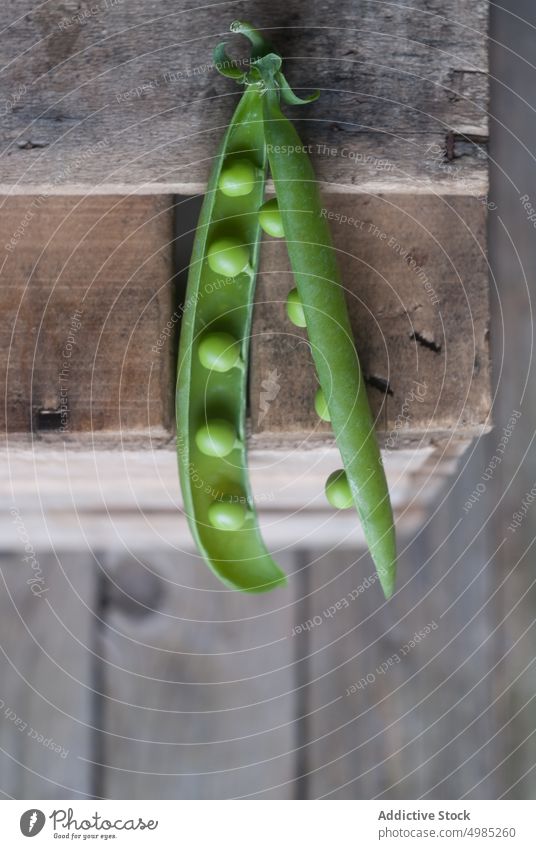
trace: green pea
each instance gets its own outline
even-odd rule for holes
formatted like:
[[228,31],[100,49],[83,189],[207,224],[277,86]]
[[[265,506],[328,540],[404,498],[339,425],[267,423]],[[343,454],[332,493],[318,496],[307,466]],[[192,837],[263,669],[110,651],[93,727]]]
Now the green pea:
[[235,429],[228,421],[221,419],[214,419],[209,421],[197,431],[195,438],[198,449],[204,454],[213,457],[225,457],[232,451],[235,446],[237,439],[237,435]]
[[249,253],[248,248],[235,238],[224,237],[216,240],[210,245],[207,251],[207,255],[208,263],[212,271],[223,276],[233,278],[245,270],[249,264]]
[[305,327],[306,325],[305,317],[303,308],[297,289],[293,288],[289,293],[286,304],[286,308],[289,319],[296,327]]
[[284,233],[282,217],[279,208],[277,198],[272,198],[264,203],[259,210],[259,219],[260,225],[264,232],[273,237],[280,238],[284,238]]
[[200,341],[198,351],[199,359],[202,365],[207,369],[221,373],[227,372],[239,364],[240,360],[240,345],[234,337],[225,332],[211,332],[205,334]]
[[331,419],[326,399],[324,394],[320,386],[316,391],[314,403],[315,410],[317,414],[322,420],[327,422],[331,421]]
[[209,506],[208,513],[209,522],[212,526],[223,531],[237,531],[244,525],[247,517],[247,505],[238,501],[223,500],[214,502]]
[[[344,468],[332,473],[326,482],[326,498],[338,510],[355,506],[386,598],[394,592],[396,571],[396,537],[388,489],[344,295],[344,290],[312,164],[296,131],[281,110],[281,103],[305,103],[292,92],[281,69],[282,59],[250,24],[234,21],[230,30],[245,35],[251,43],[251,64],[246,70],[229,59],[221,42],[214,51],[215,66],[223,73],[246,86],[216,155],[198,225],[189,276],[185,316],[181,329],[176,407],[179,469],[185,508],[193,534],[208,565],[229,587],[257,593],[285,583],[284,575],[263,546],[252,502],[229,495],[207,505],[207,494],[232,470],[232,479],[222,492],[231,493],[237,488],[249,495],[245,441],[236,437],[245,432],[247,366],[241,359],[249,332],[262,229],[274,237],[285,237],[296,286],[289,295],[286,307],[291,322],[306,329],[320,387],[329,388],[330,410],[320,389],[315,395],[315,408],[323,420],[330,420]],[[234,338],[208,332],[218,317],[232,313]],[[214,288],[209,299],[200,297],[215,276],[240,279],[220,293]],[[227,421],[204,419],[218,397],[225,397]],[[268,163],[277,199],[263,203]],[[192,460],[198,460],[206,486],[200,490],[192,470]],[[218,462],[208,458],[226,457],[232,451],[233,462]],[[208,393],[206,368],[214,372],[210,377],[210,398]],[[205,425],[196,432],[191,421]],[[199,450],[209,456],[200,459]]]
[[338,509],[346,509],[352,507],[354,503],[346,473],[343,468],[335,471],[328,477],[325,487],[325,491],[327,499],[332,506]]
[[257,170],[252,162],[246,159],[239,159],[231,162],[223,167],[219,178],[218,187],[223,194],[229,197],[236,197],[248,195],[252,192],[257,180]]

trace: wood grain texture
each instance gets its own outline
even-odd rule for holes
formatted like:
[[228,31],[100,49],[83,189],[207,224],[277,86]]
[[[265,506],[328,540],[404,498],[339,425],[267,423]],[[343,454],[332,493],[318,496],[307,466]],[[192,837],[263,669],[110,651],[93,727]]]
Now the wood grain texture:
[[[6,434],[31,434],[34,441],[52,436],[69,444],[81,432],[135,433],[149,442],[169,435],[173,420],[172,375],[174,355],[172,244],[172,214],[168,198],[109,197],[103,198],[14,198],[6,200],[0,210],[0,241],[8,247],[2,269],[1,307],[4,318],[0,339],[3,354],[0,367],[6,402],[2,407],[2,431]],[[171,335],[162,335],[170,321]]]
[[[458,197],[356,196],[344,198],[325,195],[322,214],[332,217],[332,235],[339,259],[358,350],[382,446],[390,451],[410,443],[421,445],[453,433],[470,436],[489,427],[490,394],[488,268],[485,252],[486,207],[476,199]],[[252,340],[251,414],[254,439],[261,444],[313,443],[331,436],[330,425],[319,420],[314,411],[314,396],[317,384],[305,331],[289,323],[284,305],[293,280],[284,245],[268,238],[263,247]]]
[[310,560],[310,618],[320,613],[321,623],[299,639],[307,641],[310,711],[308,756],[306,764],[309,797],[406,799],[411,798],[496,798],[502,785],[501,775],[492,773],[503,740],[494,736],[499,733],[503,715],[494,702],[496,694],[495,666],[502,653],[492,592],[496,589],[494,546],[482,528],[481,513],[464,514],[463,498],[487,462],[487,447],[483,439],[429,509],[426,522],[417,533],[399,539],[398,589],[393,603],[385,604],[374,576],[374,569],[368,553],[333,552],[328,558]]
[[1,45],[3,116],[0,185],[3,192],[32,193],[139,192],[193,193],[204,189],[212,156],[238,96],[235,85],[217,76],[211,61],[213,46],[227,34],[231,20],[243,17],[268,32],[285,59],[290,82],[306,90],[320,88],[323,96],[316,105],[293,111],[306,144],[311,144],[320,179],[333,190],[485,193],[487,184],[487,1],[478,0],[460,10],[456,0],[439,3],[421,0],[413,4],[385,4],[367,0],[335,0],[313,5],[305,0],[227,3],[196,8],[180,0],[108,0],[90,5],[58,0],[36,6],[29,0],[3,6],[1,24],[8,34]]
[[[414,538],[402,540],[400,593],[385,606],[376,584],[363,585],[373,573],[369,558],[359,551],[309,552],[296,565],[309,580],[301,593],[308,601],[282,622],[296,659],[292,674],[302,693],[295,715],[304,718],[294,737],[294,791],[299,796],[338,798],[457,798],[535,798],[534,671],[534,503],[515,534],[507,530],[525,495],[535,484],[533,364],[529,355],[532,334],[531,303],[535,275],[533,227],[520,201],[520,193],[536,194],[529,182],[534,113],[500,86],[494,112],[529,148],[524,154],[503,125],[495,125],[495,156],[507,172],[494,177],[499,214],[491,214],[490,255],[499,292],[494,291],[492,336],[498,393],[494,405],[495,428],[465,455],[462,477],[436,497],[433,517]],[[193,681],[196,674],[204,674],[211,706],[230,706],[236,719],[240,715],[228,685],[220,696],[214,683],[218,676],[242,674],[242,664],[226,655],[222,672],[218,658],[183,657],[177,651],[220,652],[220,639],[254,661],[254,669],[246,662],[247,684],[240,684],[240,696],[252,686],[267,698],[263,679],[277,664],[277,645],[260,650],[256,630],[241,620],[243,608],[216,626],[220,603],[196,600],[211,577],[175,552],[163,559],[146,549],[139,556],[145,568],[137,574],[130,559],[106,561],[107,572],[123,589],[107,588],[105,625],[97,642],[106,654],[103,732],[98,750],[85,748],[77,727],[72,749],[92,763],[78,762],[73,794],[88,792],[88,767],[96,771],[95,760],[108,765],[97,772],[102,794],[135,797],[143,793],[218,793],[235,796],[235,776],[249,775],[254,794],[290,795],[287,767],[278,769],[279,790],[266,790],[274,778],[273,763],[283,764],[288,741],[267,729],[278,722],[283,677],[274,671],[273,713],[267,720],[267,703],[253,707],[245,725],[273,744],[276,761],[268,761],[266,775],[247,761],[244,744],[209,743],[219,734],[218,714],[196,727],[196,712],[179,725],[176,714],[157,714],[156,708],[198,711],[199,704],[183,684],[158,684],[152,689],[148,676]],[[67,766],[54,771],[53,753],[45,752],[45,765],[35,742],[27,743],[0,711],[1,790],[21,798],[63,796]],[[0,642],[20,670],[58,705],[65,684],[24,630],[7,594],[1,593]],[[506,49],[495,43],[495,74],[510,68],[511,77],[502,77],[531,103],[536,87],[523,57],[532,60],[533,32],[507,11],[494,7],[497,40],[508,40]],[[16,471],[28,496],[37,470],[48,494],[47,515],[52,536],[56,530],[54,506],[63,502],[70,476],[58,473],[61,451],[44,458],[24,450],[7,470]],[[3,559],[2,571],[26,622],[44,646],[53,647],[56,624],[43,615],[42,599],[29,598],[19,554]],[[1,677],[23,718],[50,735],[56,727],[53,713],[4,663]],[[478,500],[466,514],[464,506],[484,476],[514,409],[521,411],[501,462]],[[376,672],[430,619],[441,624],[386,673]],[[58,641],[56,657],[79,679],[87,680],[71,640]],[[72,617],[83,636],[87,624],[68,587],[60,582],[63,619]],[[98,474],[84,496],[83,469],[71,459],[76,497],[87,507],[98,495]],[[86,581],[91,567],[80,555],[70,559],[60,556],[70,580]],[[70,712],[84,718],[88,707],[69,681],[66,691]],[[504,8],[535,23],[533,3],[505,1]],[[283,633],[271,612],[259,633],[277,640]],[[346,697],[346,689],[371,672],[376,677],[366,687]],[[63,715],[56,737],[67,746],[72,732]],[[294,627],[319,614],[322,623],[292,636]],[[159,591],[162,574],[189,587]],[[120,473],[103,451],[101,471],[109,460],[107,487]],[[330,616],[322,613],[362,587],[357,596]],[[431,466],[422,477],[418,489],[429,486],[438,476]],[[210,619],[207,632],[185,620],[203,615]],[[94,539],[106,540],[100,515],[95,515]],[[124,494],[116,487],[108,505],[118,511]],[[147,466],[143,485],[150,498],[154,477]],[[27,763],[50,778],[47,782],[28,775]],[[127,692],[140,707],[122,707],[120,701]],[[153,471],[171,481],[172,473],[158,464]],[[125,540],[137,544],[135,519]],[[429,1],[425,7],[440,14],[445,5]],[[41,557],[47,577],[53,578],[49,558]],[[140,600],[159,609],[156,614],[141,610]],[[197,741],[199,750],[168,744]],[[118,736],[124,735],[149,741],[132,743]],[[282,709],[283,724],[289,715],[287,702]],[[228,773],[215,773],[221,762]],[[390,5],[395,16],[405,11]],[[10,504],[4,492],[4,514]]]
[[[88,452],[70,450],[54,451],[50,445],[40,445],[32,451],[18,449],[0,453],[0,470],[7,485],[0,495],[0,537],[8,548],[17,544],[17,529],[11,520],[9,510],[14,499],[25,516],[25,524],[36,548],[47,551],[55,546],[71,551],[91,546],[120,552],[127,544],[139,550],[168,550],[177,546],[193,551],[193,544],[182,509],[175,454],[172,450],[138,451],[103,450]],[[327,502],[324,492],[325,481],[340,461],[336,448],[319,447],[315,450],[271,451],[252,450],[249,459],[249,469],[263,535],[271,551],[299,545],[328,549],[335,542],[352,548],[365,542],[354,511],[335,511]],[[467,444],[453,441],[450,445],[393,451],[384,458],[393,506],[401,528],[408,530],[422,521],[426,503],[454,469],[457,455]]]
[[[536,749],[535,716],[536,689],[535,636],[536,586],[534,578],[535,506],[531,501],[536,491],[536,453],[534,449],[536,409],[534,387],[536,375],[533,348],[536,265],[534,224],[525,205],[527,200],[534,206],[536,194],[533,172],[533,147],[526,143],[536,136],[536,75],[528,64],[533,58],[532,33],[536,24],[536,7],[528,0],[508,1],[493,9],[493,61],[498,74],[493,86],[495,108],[494,143],[497,166],[493,170],[494,195],[498,206],[497,214],[490,216],[490,256],[497,285],[492,291],[492,332],[494,340],[494,371],[497,390],[495,439],[487,439],[489,456],[493,455],[514,410],[520,413],[497,475],[489,485],[484,508],[489,518],[488,529],[496,544],[506,537],[496,579],[502,583],[497,612],[502,643],[502,654],[496,677],[496,693],[502,717],[501,743],[493,764],[494,773],[502,779],[501,794],[510,799],[533,799],[536,794]],[[508,89],[514,89],[518,95],[513,102]]]
[[93,606],[96,583],[93,558],[79,553],[76,559],[37,550],[26,526],[24,513],[13,507],[11,519],[18,538],[10,553],[4,552],[0,558],[0,681],[0,787],[4,794],[21,799],[83,798],[92,795],[92,774],[82,757],[87,758],[94,743],[93,708],[94,626]]
[[[258,597],[229,591],[216,584],[199,558],[175,552],[139,557],[109,557],[104,565],[109,583],[104,624],[99,635],[104,658],[103,677],[105,692],[102,715],[106,740],[101,772],[103,795],[110,798],[292,798],[295,767],[295,687],[293,646],[288,637],[295,594],[292,586],[276,593]],[[292,558],[284,557],[285,568],[293,572]]]
[[[475,443],[463,459],[459,472],[433,506],[433,514],[403,549],[400,562],[401,587],[393,603],[384,608],[374,586],[301,638],[309,657],[309,700],[318,709],[310,720],[308,756],[304,764],[308,795],[335,798],[533,798],[535,790],[534,702],[536,690],[534,663],[534,506],[525,499],[536,481],[536,456],[534,450],[534,364],[531,355],[534,260],[534,228],[520,199],[527,193],[532,201],[530,151],[517,146],[534,136],[534,75],[525,71],[534,47],[528,22],[535,22],[534,5],[526,2],[494,9],[495,139],[492,200],[498,205],[490,214],[490,260],[493,272],[491,324],[495,381],[493,415],[496,429]],[[342,552],[318,562],[310,557],[311,617],[360,585],[371,561]],[[397,664],[382,668],[407,641],[408,634],[431,618],[441,624]],[[345,689],[371,673],[371,681],[347,697]],[[526,98],[512,104],[512,89]],[[337,696],[341,696],[332,708],[323,707]]]
[[[39,442],[83,448],[152,447],[173,444],[174,362],[181,310],[174,305],[180,296],[176,278],[188,263],[184,256],[173,271],[172,214],[178,221],[177,246],[191,239],[188,202],[173,204],[166,198],[101,197],[81,198],[52,197],[44,199],[7,198],[0,212],[1,240],[10,245],[2,270],[1,305],[7,320],[0,331],[1,371],[6,397],[2,426],[11,446]],[[454,432],[466,439],[486,428],[489,409],[488,291],[485,249],[485,206],[476,199],[454,197],[413,199],[406,196],[325,196],[323,214],[331,216],[332,232],[341,263],[353,325],[382,444],[387,451],[447,438]],[[253,329],[250,390],[251,438],[254,448],[333,446],[330,426],[318,421],[312,408],[316,384],[304,333],[289,324],[283,302],[292,283],[284,243],[266,239],[263,250]]]

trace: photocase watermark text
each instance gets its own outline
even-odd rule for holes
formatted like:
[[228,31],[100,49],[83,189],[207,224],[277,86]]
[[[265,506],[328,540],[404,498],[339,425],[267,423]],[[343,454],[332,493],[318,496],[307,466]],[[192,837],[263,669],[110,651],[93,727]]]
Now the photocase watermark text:
[[333,604],[325,608],[323,612],[293,627],[291,636],[295,636],[304,632],[308,632],[322,624],[329,619],[333,618],[341,610],[349,608],[351,603],[359,598],[359,596],[372,586],[378,579],[378,575],[374,573],[362,581],[359,585]]
[[182,306],[176,309],[162,330],[155,344],[151,347],[151,351],[156,354],[160,354],[165,346],[169,338],[174,334],[175,328],[184,314],[195,306],[204,296],[209,295],[214,291],[218,291],[225,286],[233,284],[233,278],[220,278],[214,281],[206,283],[203,288],[193,296],[189,297]]
[[394,653],[390,655],[387,659],[377,666],[375,670],[368,673],[357,682],[353,683],[346,690],[346,696],[352,695],[361,690],[375,683],[378,677],[384,675],[391,669],[398,664],[417,646],[431,633],[439,627],[437,623],[433,621],[414,633],[412,637]]
[[93,4],[90,6],[80,8],[70,16],[66,16],[58,21],[57,26],[60,31],[64,32],[68,31],[74,27],[79,27],[85,23],[89,19],[96,16],[102,11],[106,11],[121,4],[124,0],[102,0],[102,2]]
[[515,533],[521,526],[528,513],[530,507],[536,498],[536,482],[529,491],[527,491],[522,499],[519,509],[513,513],[511,522],[508,526],[508,530],[512,533]]
[[7,720],[12,723],[19,733],[24,734],[42,746],[56,753],[63,759],[67,758],[70,751],[59,744],[51,737],[47,737],[37,730],[30,724],[21,718],[14,709],[8,706],[4,700],[0,698],[0,711]]
[[60,424],[59,431],[64,433],[69,431],[69,403],[68,399],[70,380],[71,360],[76,342],[77,334],[82,325],[81,319],[82,315],[82,311],[77,309],[71,317],[69,331],[62,352],[62,367],[59,376],[59,400]]
[[40,598],[49,590],[33,545],[31,542],[20,512],[15,506],[10,509],[11,517],[17,531],[20,540],[24,547],[26,554],[22,559],[29,567],[32,574],[26,581],[33,595]]
[[486,485],[493,477],[496,469],[500,464],[516,424],[518,420],[521,416],[521,412],[514,410],[506,426],[503,428],[502,435],[495,449],[494,453],[474,490],[464,504],[464,512],[467,514],[480,499],[487,489]]
[[433,305],[439,304],[440,300],[426,272],[413,255],[410,250],[402,245],[396,238],[380,228],[373,222],[367,222],[356,217],[348,216],[346,214],[323,207],[320,211],[320,217],[353,227],[357,230],[368,233],[380,241],[385,243],[387,247],[400,257],[416,275]]
[[324,143],[308,143],[310,144],[290,145],[283,144],[281,145],[267,144],[267,152],[283,155],[292,156],[297,154],[300,155],[304,153],[321,157],[337,157],[349,160],[355,163],[372,165],[378,171],[391,171],[395,166],[391,161],[385,158],[380,158],[371,154],[367,154],[346,146],[340,147],[328,145]]
[[393,427],[386,438],[384,447],[386,452],[389,452],[396,448],[399,437],[400,430],[405,427],[409,427],[411,408],[412,403],[423,403],[427,390],[427,385],[425,381],[420,382],[413,380],[415,385],[406,396],[402,404],[401,409],[395,420]]

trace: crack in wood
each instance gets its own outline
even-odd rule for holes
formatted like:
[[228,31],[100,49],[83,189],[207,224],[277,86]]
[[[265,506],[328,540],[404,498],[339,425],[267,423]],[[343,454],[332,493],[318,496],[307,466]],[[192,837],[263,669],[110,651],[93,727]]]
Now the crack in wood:
[[382,394],[391,396],[393,395],[393,391],[390,385],[390,383],[387,379],[375,376],[366,376],[365,379],[365,383],[381,392]]
[[432,340],[428,339],[422,334],[416,331],[410,335],[410,339],[414,340],[424,347],[436,353],[441,353],[441,345],[439,345]]

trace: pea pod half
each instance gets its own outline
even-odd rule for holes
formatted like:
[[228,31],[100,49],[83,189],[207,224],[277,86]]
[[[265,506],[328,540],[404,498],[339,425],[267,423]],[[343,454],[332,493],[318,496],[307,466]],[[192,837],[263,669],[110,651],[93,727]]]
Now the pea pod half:
[[[247,474],[245,418],[246,410],[246,375],[256,270],[258,265],[260,234],[258,211],[263,199],[266,173],[266,153],[263,131],[262,101],[263,87],[255,70],[247,75],[227,58],[222,44],[215,51],[216,66],[225,74],[245,82],[246,88],[223,139],[211,173],[196,232],[191,261],[181,331],[176,394],[177,449],[184,506],[194,538],[206,562],[224,583],[235,590],[261,592],[286,582],[285,575],[268,554],[260,536]],[[236,24],[233,29],[250,37],[253,61],[268,49],[259,35],[247,25]]]
[[[326,492],[336,506],[347,506],[345,489],[349,490],[359,515],[384,593],[388,598],[394,590],[396,571],[396,547],[392,509],[364,381],[354,343],[340,274],[327,223],[322,215],[319,191],[310,159],[294,127],[280,110],[280,98],[293,102],[288,96],[288,86],[281,73],[281,58],[275,54],[267,54],[255,63],[267,88],[263,99],[264,131],[270,169],[293,273],[322,393],[316,410],[331,421],[344,469],[333,474],[328,481]],[[296,310],[296,293],[292,294],[290,308]]]

